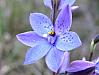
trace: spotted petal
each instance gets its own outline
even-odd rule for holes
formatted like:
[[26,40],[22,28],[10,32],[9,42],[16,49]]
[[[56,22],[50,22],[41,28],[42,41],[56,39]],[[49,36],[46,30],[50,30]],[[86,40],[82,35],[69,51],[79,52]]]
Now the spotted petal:
[[65,6],[65,8],[63,10],[62,9],[58,16],[55,23],[55,30],[56,34],[60,34],[70,30],[71,25],[72,21],[72,16],[71,7],[69,5]]
[[21,34],[16,35],[17,39],[22,43],[28,46],[31,46],[32,47],[38,44],[43,43],[47,43],[47,40],[41,37],[34,32],[32,31],[28,31],[30,32],[19,33]]
[[47,33],[53,30],[53,26],[51,21],[50,20],[46,15],[39,13],[31,13],[29,19],[30,19],[30,23],[33,29],[38,35],[43,36],[45,34],[49,34]]
[[27,51],[24,64],[25,64],[25,65],[34,63],[38,60],[40,59],[47,54],[51,47],[52,46],[47,43],[42,43],[39,45],[37,45],[31,48]]
[[68,51],[78,47],[82,44],[81,43],[79,36],[74,32],[68,32],[64,33],[57,38],[56,45],[57,48],[64,51]]
[[[59,50],[54,47],[54,49],[53,47],[47,55],[46,58],[46,63],[50,70],[55,71],[53,72],[57,72],[59,69],[61,64],[62,58],[63,60],[64,52],[60,50]],[[64,61],[64,63],[67,63],[67,61]],[[61,70],[62,73],[64,70]],[[66,57],[66,59],[67,59],[67,58]],[[65,66],[64,65],[64,67],[65,67]]]
[[92,62],[80,60],[75,60],[77,61],[73,61],[67,69],[67,72],[76,72],[80,71],[93,67],[95,67],[95,64]]
[[63,7],[66,5],[72,6],[76,0],[61,0],[60,2],[59,9],[65,8]]
[[52,5],[51,0],[44,0],[44,5],[50,8],[51,9],[52,9]]

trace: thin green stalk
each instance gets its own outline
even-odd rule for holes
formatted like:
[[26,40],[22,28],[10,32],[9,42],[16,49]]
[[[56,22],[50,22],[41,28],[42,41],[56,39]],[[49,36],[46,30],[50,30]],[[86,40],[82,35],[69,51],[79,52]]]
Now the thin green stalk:
[[96,47],[96,44],[95,46],[93,39],[90,46],[90,52],[89,61],[91,61],[93,57],[94,51]]

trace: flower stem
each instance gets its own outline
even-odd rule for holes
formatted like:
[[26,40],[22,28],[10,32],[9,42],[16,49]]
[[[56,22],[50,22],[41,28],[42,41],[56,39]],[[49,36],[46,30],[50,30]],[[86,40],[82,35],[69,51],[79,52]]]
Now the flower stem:
[[92,49],[90,53],[89,60],[90,61],[91,61],[93,56],[96,45],[95,45],[90,49]]
[[64,75],[67,75],[67,72],[65,71]]
[[54,71],[53,74],[53,75],[57,75]]
[[91,61],[93,56],[93,52],[90,52],[89,62],[90,61]]
[[90,52],[89,61],[91,61],[93,56],[96,45],[95,46],[93,39],[90,46]]
[[51,19],[54,26],[56,18],[57,17],[58,11],[59,1],[61,0],[52,0],[52,8],[53,8],[51,12]]
[[90,54],[89,61],[91,61],[96,47],[96,45],[99,41],[99,34],[98,34],[92,39],[90,47]]

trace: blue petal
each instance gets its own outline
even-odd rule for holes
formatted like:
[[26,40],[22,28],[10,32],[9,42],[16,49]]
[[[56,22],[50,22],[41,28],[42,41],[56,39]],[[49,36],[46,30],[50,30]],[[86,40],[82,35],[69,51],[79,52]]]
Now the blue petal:
[[55,23],[55,32],[56,34],[60,34],[70,30],[70,29],[72,22],[72,16],[71,7],[69,5],[65,6],[65,8],[63,10],[62,9],[58,16]]
[[66,72],[68,65],[69,67],[70,60],[70,56],[69,52],[64,52],[64,54],[60,68],[60,73],[65,73],[65,70]]
[[72,6],[76,0],[61,0],[60,2],[59,9],[63,9],[65,5],[67,5]]
[[68,32],[64,33],[57,38],[56,45],[57,48],[64,51],[68,51],[78,47],[82,44],[81,43],[79,36],[74,32]]
[[[50,70],[57,73],[57,72],[59,69],[60,68],[62,59],[63,59],[64,53],[63,51],[59,50],[54,47],[53,47],[47,55],[46,58],[46,63]],[[66,63],[68,61],[63,62]],[[63,72],[63,70],[60,71]],[[65,66],[64,65],[64,67],[65,67]]]
[[39,45],[37,45],[31,48],[27,51],[24,63],[25,65],[34,63],[43,57],[47,54],[51,47],[52,46],[47,43],[42,43]]
[[97,60],[95,72],[99,74],[99,56]]
[[51,0],[44,0],[44,5],[50,8],[51,9],[52,9],[52,5]]
[[70,73],[75,72],[77,72],[82,71],[88,69],[90,69],[92,66],[94,69],[95,65],[93,62],[80,60],[75,60],[77,61],[73,61],[67,69],[67,72],[72,72]]
[[30,23],[34,31],[41,36],[45,35],[43,34],[49,34],[47,33],[53,30],[53,26],[51,21],[50,20],[46,15],[39,13],[31,13],[29,19],[30,19]]
[[48,41],[43,38],[39,36],[34,32],[32,31],[28,31],[30,32],[19,33],[21,34],[16,35],[17,39],[22,43],[28,46],[31,46],[32,47],[38,44],[43,43],[48,43],[46,42]]

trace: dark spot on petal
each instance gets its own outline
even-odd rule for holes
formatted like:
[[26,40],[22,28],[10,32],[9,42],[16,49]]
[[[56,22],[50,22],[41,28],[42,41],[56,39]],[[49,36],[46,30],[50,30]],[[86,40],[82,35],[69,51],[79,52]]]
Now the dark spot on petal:
[[68,42],[68,40],[65,41]]
[[46,26],[43,27],[46,28]]
[[67,33],[68,35],[70,34],[68,33]]
[[69,41],[71,41],[70,38]]
[[40,23],[41,25],[41,22]]

